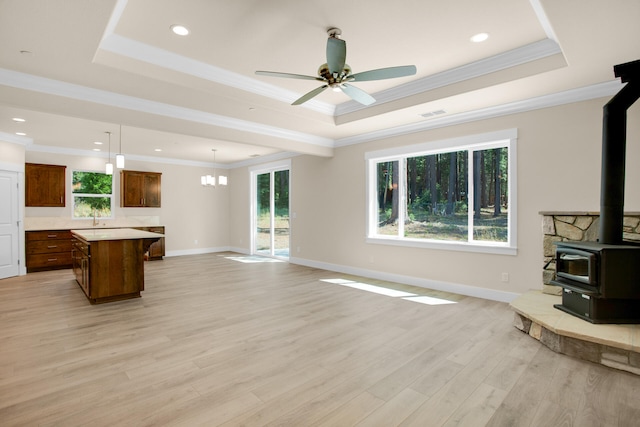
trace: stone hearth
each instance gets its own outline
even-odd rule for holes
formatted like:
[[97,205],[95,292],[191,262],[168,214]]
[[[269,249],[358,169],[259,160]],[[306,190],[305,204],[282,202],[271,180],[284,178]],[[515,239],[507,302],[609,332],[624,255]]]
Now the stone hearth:
[[531,291],[522,295],[511,303],[514,312],[514,326],[538,340],[554,351],[574,357],[640,375],[640,325],[593,324],[554,308],[553,305],[561,302],[561,297],[544,293],[540,291]]

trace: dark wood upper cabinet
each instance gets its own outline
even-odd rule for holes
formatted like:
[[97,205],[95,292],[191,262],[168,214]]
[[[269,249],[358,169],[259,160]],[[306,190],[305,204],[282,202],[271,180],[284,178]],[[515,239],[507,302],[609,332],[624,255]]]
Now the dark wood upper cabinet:
[[121,171],[120,190],[120,207],[161,207],[161,173],[124,170]]
[[65,189],[66,177],[66,166],[26,163],[25,166],[25,205],[33,207],[65,207],[66,195]]

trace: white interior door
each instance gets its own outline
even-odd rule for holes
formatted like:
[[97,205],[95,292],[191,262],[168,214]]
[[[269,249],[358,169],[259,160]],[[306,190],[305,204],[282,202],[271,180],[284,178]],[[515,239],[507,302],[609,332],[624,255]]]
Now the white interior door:
[[18,178],[15,172],[0,171],[0,279],[19,275],[19,266],[18,262],[19,256],[19,245],[18,238],[19,234],[18,217],[18,190],[17,186]]

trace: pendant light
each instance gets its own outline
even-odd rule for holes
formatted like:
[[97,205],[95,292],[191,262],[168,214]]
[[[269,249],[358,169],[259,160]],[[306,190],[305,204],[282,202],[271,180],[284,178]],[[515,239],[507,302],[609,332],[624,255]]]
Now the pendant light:
[[123,154],[122,153],[122,127],[120,124],[120,144],[119,149],[120,149],[118,154],[116,154],[116,166],[119,170],[125,167],[125,159]]
[[113,164],[111,163],[110,152],[110,146],[111,132],[108,132],[107,130],[106,134],[108,134],[108,146],[109,148],[108,161],[106,164],[106,169],[105,171],[107,175],[113,175]]
[[[216,161],[216,149],[212,149],[214,156],[214,164],[213,175],[201,175],[201,185],[206,186],[211,186],[215,187],[216,183],[215,167]],[[222,175],[218,177],[218,184],[226,186],[227,184],[227,177]]]
[[[228,185],[227,184],[227,177],[222,175],[219,175],[218,178],[218,184],[224,186]],[[215,162],[215,149],[214,151],[214,164]]]

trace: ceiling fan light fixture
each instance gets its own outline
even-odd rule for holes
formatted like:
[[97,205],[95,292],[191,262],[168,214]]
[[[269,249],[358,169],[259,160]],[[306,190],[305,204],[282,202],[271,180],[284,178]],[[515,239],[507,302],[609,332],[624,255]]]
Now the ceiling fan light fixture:
[[363,90],[346,83],[387,79],[415,75],[417,71],[415,65],[389,67],[352,74],[351,68],[346,62],[346,42],[340,38],[341,32],[339,28],[332,27],[327,29],[326,62],[321,65],[318,70],[318,77],[269,71],[256,71],[255,74],[276,77],[284,77],[308,80],[322,81],[323,85],[307,93],[293,101],[292,105],[300,105],[308,101],[321,93],[329,87],[334,91],[341,91],[355,101],[366,106],[373,104],[377,100]]

